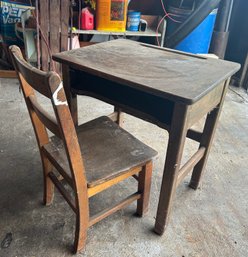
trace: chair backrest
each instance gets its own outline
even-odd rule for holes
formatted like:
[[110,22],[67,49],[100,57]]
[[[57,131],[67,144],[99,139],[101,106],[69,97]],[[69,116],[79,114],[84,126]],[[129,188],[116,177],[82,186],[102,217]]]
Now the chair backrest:
[[[71,176],[74,182],[74,189],[77,193],[77,189],[82,187],[87,191],[87,184],[83,162],[75,128],[68,105],[61,80],[58,74],[54,72],[44,72],[37,69],[32,66],[25,61],[21,52],[17,46],[10,46],[11,57],[16,70],[30,116],[33,125],[42,159],[43,157],[42,147],[49,142],[49,137],[47,132],[47,128],[49,130],[63,141],[69,164],[71,171]],[[50,99],[54,110],[55,118],[45,111],[38,102],[35,91],[37,91],[46,97]]]

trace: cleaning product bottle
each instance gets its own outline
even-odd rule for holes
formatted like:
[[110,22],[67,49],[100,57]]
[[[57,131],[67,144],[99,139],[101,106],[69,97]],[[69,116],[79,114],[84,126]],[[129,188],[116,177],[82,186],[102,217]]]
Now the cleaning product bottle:
[[98,30],[107,31],[120,32],[124,32],[126,28],[127,10],[128,0],[97,0],[96,11],[96,29]]

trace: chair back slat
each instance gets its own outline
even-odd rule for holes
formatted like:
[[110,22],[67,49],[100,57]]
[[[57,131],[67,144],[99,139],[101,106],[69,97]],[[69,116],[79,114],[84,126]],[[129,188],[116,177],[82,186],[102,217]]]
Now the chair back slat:
[[37,98],[32,95],[31,94],[28,98],[33,109],[41,121],[45,126],[47,128],[54,134],[58,137],[61,138],[61,135],[59,127],[57,123],[56,119],[43,109],[41,105],[38,103]]
[[22,76],[29,85],[32,85],[32,89],[33,88],[40,93],[45,96],[49,98],[51,98],[51,94],[49,89],[48,84],[49,73],[44,72],[37,69],[32,66],[25,61],[22,54],[20,50],[17,46],[10,46],[10,51],[14,54],[13,57],[18,70],[22,75]]

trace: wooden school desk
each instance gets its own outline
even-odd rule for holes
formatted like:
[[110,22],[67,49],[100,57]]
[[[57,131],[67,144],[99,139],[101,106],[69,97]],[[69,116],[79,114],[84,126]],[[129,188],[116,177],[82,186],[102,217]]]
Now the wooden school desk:
[[[193,170],[190,185],[192,189],[197,189],[204,170],[227,89],[230,77],[239,70],[240,64],[197,56],[127,40],[120,39],[93,45],[86,47],[57,54],[53,56],[54,60],[62,63],[63,78],[64,86],[74,121],[77,125],[77,94],[91,96],[114,105],[117,112],[111,116],[121,124],[122,111],[155,124],[169,132],[169,139],[156,219],[155,232],[162,235],[168,220],[176,189],[179,184],[188,173]],[[199,142],[198,151],[181,167],[181,160],[186,137]],[[202,132],[192,130],[191,127],[206,115],[206,121]]]

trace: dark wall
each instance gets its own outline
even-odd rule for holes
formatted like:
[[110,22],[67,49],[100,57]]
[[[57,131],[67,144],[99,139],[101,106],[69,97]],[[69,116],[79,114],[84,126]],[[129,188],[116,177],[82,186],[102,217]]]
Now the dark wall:
[[248,52],[248,17],[247,13],[248,9],[248,1],[246,0],[236,0],[234,1],[234,5],[230,26],[230,34],[225,59],[232,61],[239,62],[242,66],[242,68],[235,76],[236,83],[239,83],[240,78],[242,74],[243,70],[244,63]]
[[[161,1],[159,0],[131,0],[129,7],[129,9],[140,11],[143,13],[141,14],[154,15],[161,15],[163,14],[163,10],[161,5]],[[165,3],[169,0],[164,0],[164,4]]]

